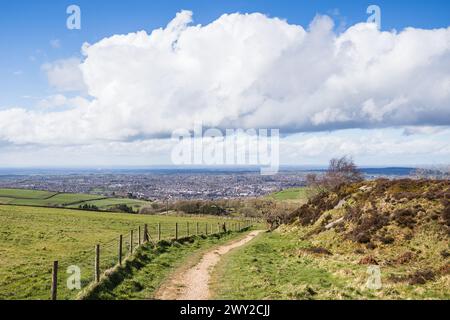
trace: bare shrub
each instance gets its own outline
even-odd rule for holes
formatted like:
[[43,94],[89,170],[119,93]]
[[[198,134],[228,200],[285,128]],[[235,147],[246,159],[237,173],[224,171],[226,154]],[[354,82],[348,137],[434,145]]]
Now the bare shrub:
[[276,203],[272,203],[272,208],[266,212],[265,217],[266,222],[270,225],[269,226],[270,230],[272,231],[276,229],[283,224],[290,222],[291,217],[291,209],[285,206]]
[[325,248],[321,247],[316,247],[312,246],[314,247],[305,248],[304,250],[305,252],[320,255],[332,255],[332,252]]
[[436,275],[434,271],[432,270],[427,270],[420,270],[409,276],[409,285],[425,284],[426,282],[434,280]]
[[340,158],[334,158],[330,160],[329,168],[324,176],[323,184],[329,189],[333,190],[340,186],[344,184],[351,183],[359,182],[363,180],[363,176],[361,172],[350,157],[345,156]]
[[364,257],[359,261],[360,266],[361,265],[377,265],[379,264],[375,257],[369,255]]
[[322,191],[326,190],[336,190],[341,186],[345,184],[349,184],[362,181],[363,179],[363,175],[356,165],[351,157],[344,156],[340,158],[334,158],[330,160],[328,170],[322,175],[312,174],[308,174],[306,178],[307,185],[318,193],[324,192]]

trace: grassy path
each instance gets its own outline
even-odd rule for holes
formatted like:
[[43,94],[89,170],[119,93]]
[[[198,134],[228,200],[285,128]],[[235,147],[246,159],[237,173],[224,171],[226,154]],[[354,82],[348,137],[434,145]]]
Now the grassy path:
[[121,300],[127,300],[160,299],[157,293],[179,270],[193,266],[198,263],[204,254],[214,248],[234,240],[242,238],[248,232],[242,233],[230,232],[225,234],[218,234],[207,236],[195,237],[182,243],[178,242],[171,243],[163,242],[159,244],[156,250],[143,250],[134,258],[129,263],[123,273],[105,283],[100,290],[89,296],[88,299]]
[[229,242],[206,252],[198,263],[188,268],[184,267],[177,270],[161,287],[156,294],[156,299],[169,300],[206,300],[210,298],[210,292],[209,288],[210,274],[215,265],[220,261],[221,257],[234,249],[240,247],[253,240],[262,230],[252,231],[245,236],[235,241]]
[[438,277],[424,284],[411,285],[407,283],[395,281],[391,275],[405,274],[406,266],[380,264],[381,289],[369,289],[366,284],[371,276],[369,272],[370,266],[359,262],[365,255],[348,251],[343,243],[329,255],[314,250],[318,244],[307,240],[302,240],[299,234],[295,232],[274,232],[262,234],[253,241],[223,257],[216,267],[211,282],[212,295],[214,299],[234,300],[238,299],[261,300],[271,299],[276,300],[298,300],[321,299],[341,300],[366,299],[449,299],[448,288],[448,275]]
[[224,257],[217,266],[211,282],[211,287],[214,299],[228,299],[232,300],[239,299],[262,300],[266,299],[287,300],[326,298],[337,298],[345,285],[341,279],[328,271],[319,263],[322,259],[301,254],[300,248],[307,245],[293,236],[276,233],[264,233],[250,243],[236,250]]

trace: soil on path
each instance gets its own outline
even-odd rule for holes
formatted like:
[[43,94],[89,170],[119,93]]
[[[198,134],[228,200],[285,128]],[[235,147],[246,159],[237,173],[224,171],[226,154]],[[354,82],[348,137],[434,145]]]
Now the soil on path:
[[210,273],[212,269],[220,260],[221,256],[236,248],[244,245],[256,237],[263,230],[251,231],[248,235],[241,239],[218,247],[204,254],[199,263],[188,269],[182,267],[167,281],[166,281],[156,293],[155,298],[162,300],[206,300],[210,298],[209,284],[210,278]]

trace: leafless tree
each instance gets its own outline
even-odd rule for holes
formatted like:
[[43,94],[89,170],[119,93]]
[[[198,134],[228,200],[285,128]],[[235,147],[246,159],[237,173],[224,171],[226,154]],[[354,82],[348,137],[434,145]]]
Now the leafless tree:
[[351,157],[345,156],[344,157],[331,159],[327,170],[324,174],[320,176],[311,174],[307,176],[307,184],[315,190],[319,192],[325,189],[332,190],[346,183],[350,183],[359,182],[363,180],[363,175],[356,165]]
[[357,167],[351,157],[343,156],[345,157],[331,159],[330,162],[329,167],[325,176],[326,176],[332,186],[336,186],[340,185],[344,183],[350,183],[359,182],[363,180],[363,176],[361,172]]

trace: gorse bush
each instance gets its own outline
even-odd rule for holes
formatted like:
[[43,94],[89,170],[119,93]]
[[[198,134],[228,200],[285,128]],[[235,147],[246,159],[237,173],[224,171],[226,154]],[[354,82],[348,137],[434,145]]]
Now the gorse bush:
[[303,226],[313,226],[318,220],[322,221],[318,232],[325,231],[324,226],[332,220],[330,213],[338,208],[343,211],[341,218],[342,223],[335,229],[344,233],[345,238],[358,243],[367,244],[373,247],[375,242],[387,245],[393,243],[397,235],[391,229],[393,225],[403,230],[405,240],[409,237],[408,231],[413,232],[419,226],[426,224],[430,221],[436,221],[440,225],[440,229],[448,232],[450,223],[450,202],[447,198],[450,188],[450,181],[413,180],[405,179],[392,181],[384,179],[374,181],[342,184],[333,191],[322,191],[283,220],[289,223],[297,223]]

